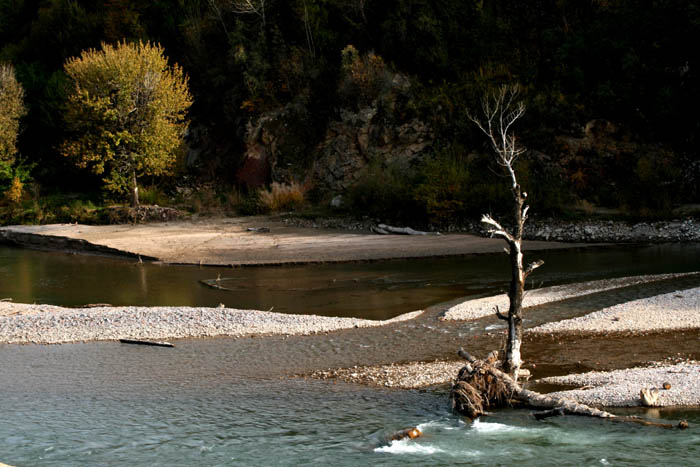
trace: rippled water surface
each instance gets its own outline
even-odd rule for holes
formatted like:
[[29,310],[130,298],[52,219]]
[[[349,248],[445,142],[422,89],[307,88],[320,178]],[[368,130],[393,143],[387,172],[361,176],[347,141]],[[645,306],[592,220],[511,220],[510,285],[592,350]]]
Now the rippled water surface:
[[[258,372],[248,362],[239,367],[236,342],[223,340],[183,341],[175,349],[139,348],[112,343],[47,346],[2,346],[0,391],[3,422],[0,426],[0,460],[14,465],[349,465],[511,465],[514,458],[521,465],[697,465],[700,458],[700,412],[661,412],[653,416],[675,420],[686,417],[692,428],[683,432],[572,417],[535,422],[526,411],[503,411],[473,424],[449,413],[445,391],[402,391],[373,389],[323,381],[281,378],[261,365]],[[392,432],[419,424],[425,436],[415,441],[387,442]]]
[[[449,413],[446,390],[406,391],[370,388],[289,376],[314,369],[407,359],[444,357],[497,320],[436,324],[434,311],[417,320],[379,328],[303,337],[182,340],[172,349],[132,346],[109,342],[45,346],[0,344],[0,461],[17,466],[150,465],[514,465],[532,466],[553,465],[700,465],[700,411],[659,412],[650,415],[671,420],[688,419],[692,428],[683,432],[571,417],[536,422],[523,410],[500,411],[492,417],[471,423]],[[502,256],[478,256],[454,259],[275,268],[205,268],[140,265],[116,260],[0,249],[0,298],[10,296],[19,301],[69,304],[108,303],[213,305],[223,302],[230,306],[383,318],[460,296],[496,291],[504,286],[507,266]],[[637,274],[700,270],[700,247],[669,245],[541,253],[547,264],[536,276],[544,285]],[[529,314],[530,324],[576,315],[624,301],[698,284],[698,277],[686,280],[638,286],[540,307]],[[387,442],[391,432],[419,424],[426,435],[415,441]],[[230,291],[212,290],[197,282],[220,274]]]

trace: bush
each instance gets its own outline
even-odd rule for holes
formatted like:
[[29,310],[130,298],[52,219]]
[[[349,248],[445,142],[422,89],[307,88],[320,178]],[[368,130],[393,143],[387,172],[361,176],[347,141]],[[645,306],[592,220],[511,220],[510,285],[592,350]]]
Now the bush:
[[169,203],[169,199],[161,189],[155,186],[151,186],[149,187],[143,187],[139,188],[139,195],[141,203],[147,205],[166,205]]
[[260,207],[263,212],[278,212],[284,210],[291,210],[299,207],[304,203],[305,197],[305,190],[303,186],[296,182],[289,184],[284,184],[273,182],[269,189],[263,189],[259,191],[258,202]]
[[412,171],[401,170],[400,168],[391,166],[388,167],[375,163],[370,165],[353,186],[348,189],[347,194],[348,208],[354,215],[365,215],[386,220],[406,220],[412,223],[424,221],[424,216],[419,213],[420,209],[412,196],[412,191],[415,175]]
[[422,176],[420,181],[413,192],[413,198],[418,202],[429,222],[438,225],[443,225],[463,216],[468,205],[468,192],[472,182],[467,161],[461,155],[456,157],[452,154],[442,154],[436,155],[428,160],[421,171]]

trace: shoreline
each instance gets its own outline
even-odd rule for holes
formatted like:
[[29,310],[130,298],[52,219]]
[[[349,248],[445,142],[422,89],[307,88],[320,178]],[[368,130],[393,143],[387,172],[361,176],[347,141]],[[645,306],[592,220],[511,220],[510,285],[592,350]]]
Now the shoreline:
[[[50,245],[77,245],[85,251],[94,247],[106,251],[126,252],[132,257],[189,264],[246,265],[302,263],[394,259],[421,257],[450,256],[501,252],[502,240],[458,234],[436,236],[384,236],[333,231],[326,229],[289,227],[267,218],[210,222],[196,222],[100,227],[70,225],[0,228],[0,239],[17,234]],[[421,310],[382,321],[289,314],[225,308],[169,307],[119,307],[70,308],[0,302],[0,343],[61,343],[103,340],[115,341],[123,338],[156,340],[188,338],[310,335],[350,329],[376,327],[416,318],[422,314]],[[666,329],[660,310],[675,306],[683,308],[673,329],[700,329],[700,287],[621,304],[577,318],[548,324],[525,331],[528,338],[594,335],[624,333],[633,337]],[[309,376],[325,379],[341,379],[349,382],[389,388],[423,388],[451,382],[463,362],[456,361],[393,363],[388,365],[331,369],[315,372]],[[674,279],[696,273],[630,277],[543,288],[531,291],[525,306],[533,306],[657,280]],[[436,322],[475,319],[491,314],[494,306],[503,303],[503,295],[465,301],[436,317]],[[529,242],[525,246],[528,250],[587,247],[598,246],[590,243]],[[634,323],[643,322],[638,309],[650,310],[650,299],[659,301],[653,316],[641,328]],[[694,406],[700,406],[700,387],[689,391]],[[682,306],[678,305],[678,296],[688,294],[693,300]],[[270,228],[270,233],[250,232],[251,226]],[[607,385],[602,391],[613,391]]]
[[[619,288],[668,279],[674,279],[696,275],[700,275],[700,272],[691,272],[687,273],[681,273],[635,276],[607,279],[527,290],[522,304],[524,309],[554,302],[612,290]],[[508,307],[509,301],[507,294],[502,294],[465,301],[450,308],[441,316],[441,320],[453,320],[464,321],[473,320],[493,315],[495,307],[505,311]]]
[[[171,264],[185,264],[215,266],[281,265],[409,259],[456,256],[502,252],[503,240],[461,233],[445,235],[380,235],[355,231],[296,227],[276,219],[261,217],[179,221],[150,224],[94,226],[75,224],[0,227],[0,242],[31,248],[83,253],[118,255]],[[523,247],[531,251],[599,246],[603,244],[526,241]]]
[[[343,330],[376,327],[415,319],[424,314],[422,310],[404,314],[388,320],[376,321],[353,318],[336,318],[311,315],[295,315],[262,311],[220,308],[166,307],[112,307],[66,308],[49,305],[36,305],[0,302],[0,344],[48,344],[102,340],[115,341],[122,338],[157,340],[187,338],[311,335]],[[611,339],[620,334],[630,342],[653,333],[675,332],[681,329],[700,330],[700,308],[696,305],[700,292],[700,287],[628,302],[572,319],[552,323],[525,331],[528,340],[543,338],[561,340],[573,335],[577,337],[594,336]],[[453,360],[439,360],[428,362],[411,362],[372,366],[359,366],[315,371],[304,376],[322,379],[340,379],[350,383],[397,389],[420,389],[451,383],[464,362]],[[609,378],[593,392],[576,388],[560,393],[565,397],[602,406],[637,406],[633,396],[639,393],[638,368],[628,368],[611,373],[622,379],[614,385]],[[700,406],[700,366],[688,370],[696,373],[697,384],[690,384],[676,379],[671,383],[685,395],[680,399],[677,391],[668,392],[674,397],[659,400],[665,406]],[[576,374],[538,380],[534,384],[561,384],[573,382],[579,386],[594,384],[596,375],[605,378],[610,372],[591,372],[581,375]],[[656,314],[651,319],[641,311],[652,305],[672,314],[680,309],[683,326],[672,328],[661,326],[663,316]],[[668,275],[622,278],[616,285],[621,286],[665,279]],[[656,387],[669,365],[657,364],[657,375],[649,379],[649,386]],[[605,323],[622,316],[626,318],[616,320],[622,325],[615,329],[593,326],[601,320]],[[554,286],[558,299],[568,298],[560,286]],[[601,281],[591,281],[586,286],[596,289]],[[641,322],[651,323],[644,327],[633,326]],[[582,284],[573,284],[567,287],[582,288]],[[626,399],[615,396],[624,392]],[[442,321],[436,316],[436,324]]]
[[94,341],[117,341],[121,339],[146,339],[151,340],[222,337],[238,338],[255,336],[319,334],[348,329],[375,327],[413,319],[422,314],[423,310],[406,313],[387,320],[376,320],[279,313],[257,310],[244,310],[221,307],[214,308],[200,307],[144,307],[126,306],[78,308],[68,308],[51,305],[35,305],[6,302],[0,302],[0,344],[57,344]]

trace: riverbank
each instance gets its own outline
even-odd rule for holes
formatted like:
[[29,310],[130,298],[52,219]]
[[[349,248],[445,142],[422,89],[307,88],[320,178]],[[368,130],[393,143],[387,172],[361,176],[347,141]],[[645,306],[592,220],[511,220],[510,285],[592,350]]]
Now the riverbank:
[[[96,307],[72,309],[46,305],[35,305],[0,302],[0,343],[60,343],[128,338],[158,340],[197,337],[231,336],[309,335],[346,330],[362,341],[359,328],[376,328],[402,322],[409,326],[426,325],[439,328],[459,321],[438,319],[441,314],[432,314],[426,318],[421,311],[405,314],[391,320],[377,321],[348,318],[332,318],[310,315],[293,315],[261,311],[218,308],[164,307]],[[533,373],[538,378],[553,363],[551,357],[559,356],[556,368],[572,367],[570,361],[577,361],[580,368],[583,356],[591,361],[583,367],[606,368],[635,366],[634,362],[648,362],[684,351],[676,342],[697,341],[695,335],[700,328],[700,287],[622,303],[579,318],[550,323],[526,332],[524,347],[526,363],[536,362]],[[450,384],[463,363],[455,360],[438,360],[349,367],[316,371],[306,376],[323,379],[341,379],[353,383],[390,388],[416,389]],[[539,296],[559,300],[568,298],[568,293],[604,290],[688,276],[688,274],[633,277],[548,288]],[[618,386],[604,385],[596,390],[607,397],[602,405],[628,405],[629,395],[639,391],[637,373],[632,370],[628,379],[623,373],[614,373],[626,387],[624,400],[614,395],[620,393]],[[683,393],[685,399],[667,398],[668,405],[683,405],[700,406],[700,386],[675,379],[670,383]],[[649,335],[667,328],[667,322],[677,323],[672,329],[692,330],[690,337],[674,333],[659,334],[657,339]],[[498,335],[474,335],[485,350],[497,345]],[[671,371],[665,363],[649,381],[647,386],[660,386],[665,372]],[[575,389],[562,395],[576,399],[594,394]],[[543,380],[534,383],[561,384],[574,380]],[[699,380],[697,368],[692,367],[688,377]],[[614,361],[606,360],[608,352],[619,357]],[[470,340],[463,345],[468,347],[478,342]],[[611,333],[610,322],[619,324]],[[396,333],[398,328],[390,327],[386,332]],[[697,355],[697,346],[691,346]]]
[[[260,216],[256,217],[193,220],[146,224],[93,226],[74,224],[65,224],[0,227],[0,241],[30,248],[119,255],[158,261],[166,263],[232,266],[344,262],[453,256],[502,252],[503,241],[466,234],[430,235],[378,235],[366,232],[294,226],[278,218]],[[592,246],[589,244],[533,241],[524,243],[525,250],[532,251]]]
[[[549,323],[526,331],[525,348],[540,337],[546,336],[558,342],[559,346],[566,345],[566,335],[586,340],[595,337],[618,341],[622,335],[627,343],[626,353],[636,359],[635,337],[646,338],[657,333],[673,342],[673,331],[700,329],[700,288],[693,288],[627,302],[576,318]],[[603,407],[633,407],[641,405],[639,391],[643,388],[661,388],[665,382],[671,385],[671,390],[661,390],[657,405],[661,407],[680,406],[700,407],[700,363],[691,359],[676,358],[676,363],[648,361],[646,366],[606,371],[594,371],[581,374],[547,377],[532,382],[536,385],[569,385],[575,388],[554,392],[557,396],[573,399],[581,403]],[[334,369],[314,372],[311,376],[322,379],[340,379],[352,383],[404,389],[413,389],[452,384],[454,377],[463,365],[463,361],[435,361],[431,362],[410,362],[397,364]],[[667,275],[627,278],[611,281],[600,281],[541,289],[541,293],[532,297],[528,307],[566,298],[569,292],[575,296],[622,286],[663,278]],[[493,305],[504,297],[497,296],[467,301],[450,309],[451,319],[474,320],[493,312]],[[674,354],[673,350],[682,350],[676,347],[666,351]],[[526,362],[537,373],[530,361]],[[679,334],[678,339],[687,339]]]
[[[700,406],[700,361],[685,361],[674,364],[663,362],[652,362],[649,367],[600,372],[595,371],[586,373],[544,378],[539,383],[573,386],[577,388],[550,393],[554,396],[566,397],[588,405],[612,407],[631,407],[640,406],[640,390],[644,388],[657,388],[659,396],[655,406],[662,407]],[[669,389],[663,389],[666,383]]]
[[[654,221],[591,220],[564,220],[551,218],[539,219],[532,218],[525,224],[524,237],[529,240],[576,242],[611,242],[615,243],[628,242],[700,242],[700,220],[692,217],[680,217],[672,220]],[[344,218],[328,218],[308,219],[289,217],[284,219],[285,223],[299,227],[321,229],[339,229],[355,231],[369,231],[377,225],[378,220],[366,219],[361,221]],[[466,233],[479,236],[488,236],[482,223],[476,219],[448,226],[441,232],[448,233]]]
[[694,288],[632,301],[610,307],[576,318],[548,323],[526,331],[535,334],[558,333],[598,333],[643,332],[666,330],[693,329],[700,328],[700,288]]

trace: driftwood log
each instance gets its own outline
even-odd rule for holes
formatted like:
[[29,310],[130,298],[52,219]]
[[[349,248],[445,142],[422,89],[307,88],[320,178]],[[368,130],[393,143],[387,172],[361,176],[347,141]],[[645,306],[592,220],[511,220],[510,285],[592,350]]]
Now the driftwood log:
[[176,346],[171,343],[163,341],[138,340],[135,339],[119,339],[119,343],[139,345],[154,346],[165,347],[169,347],[171,348]]
[[428,232],[415,230],[409,227],[396,227],[384,224],[379,224],[375,227],[372,227],[372,231],[378,234],[385,235],[391,234],[414,235],[440,235],[440,232]]
[[688,427],[687,422],[683,421],[676,425],[654,422],[636,417],[623,417],[564,398],[553,397],[523,388],[509,375],[497,368],[497,353],[493,351],[485,361],[477,359],[462,349],[457,353],[468,362],[460,371],[450,394],[453,409],[458,412],[472,419],[488,414],[487,409],[508,406],[514,401],[522,403],[530,407],[544,410],[544,412],[534,414],[536,419],[541,420],[554,416],[569,415],[579,415],[666,428],[678,428],[683,429]]

